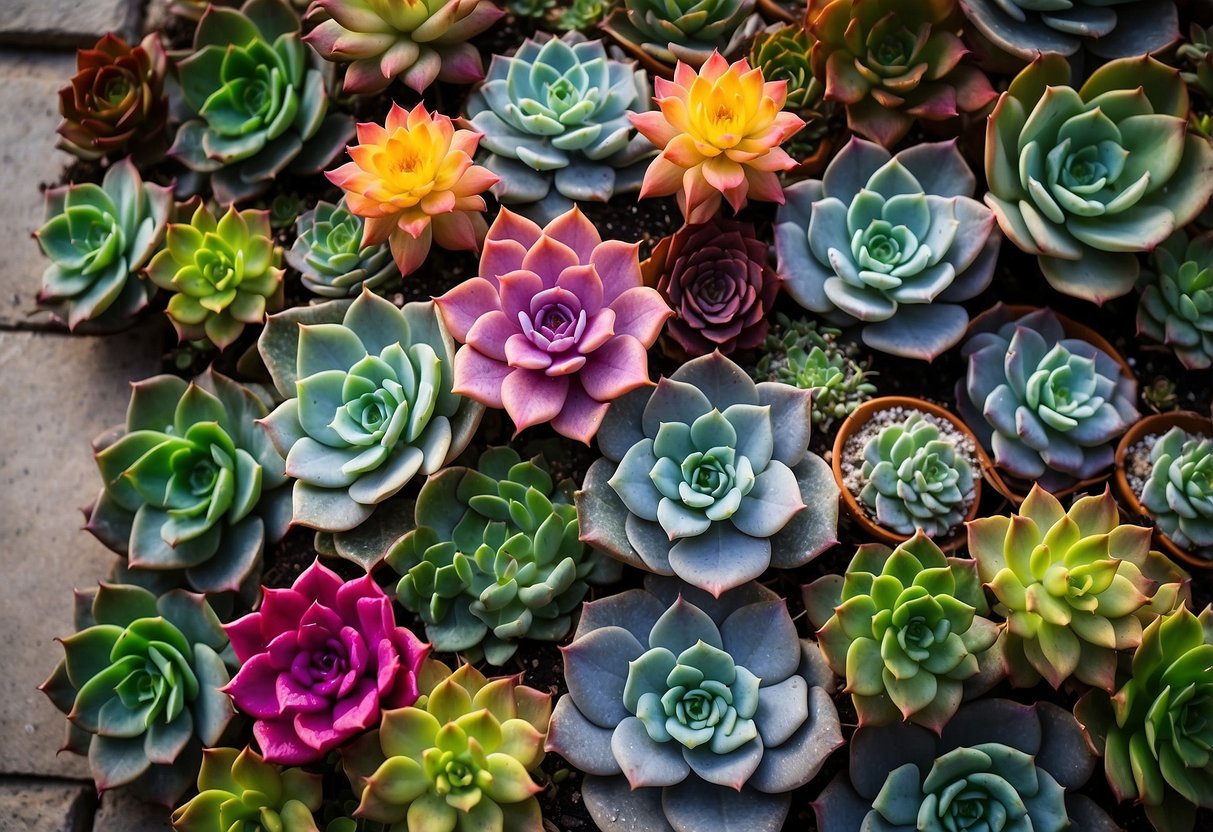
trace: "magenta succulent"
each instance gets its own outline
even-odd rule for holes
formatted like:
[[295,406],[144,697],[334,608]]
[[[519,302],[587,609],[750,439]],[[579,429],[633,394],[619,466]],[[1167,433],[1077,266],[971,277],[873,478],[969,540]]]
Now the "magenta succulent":
[[317,761],[330,751],[378,723],[381,710],[411,706],[418,697],[417,673],[430,648],[407,629],[396,625],[390,599],[369,575],[347,582],[316,561],[288,588],[265,588],[261,609],[224,626],[242,667],[225,689],[238,709],[254,719],[253,733],[267,762],[296,765]]
[[543,227],[503,208],[487,235],[480,266],[480,276],[466,281],[435,300],[452,336],[463,344],[455,357],[454,391],[491,407],[505,408],[519,430],[548,421],[558,433],[588,444],[595,435],[610,401],[649,382],[647,353],[671,312],[655,289],[643,286],[636,245],[616,240],[603,241],[594,225],[575,207]]

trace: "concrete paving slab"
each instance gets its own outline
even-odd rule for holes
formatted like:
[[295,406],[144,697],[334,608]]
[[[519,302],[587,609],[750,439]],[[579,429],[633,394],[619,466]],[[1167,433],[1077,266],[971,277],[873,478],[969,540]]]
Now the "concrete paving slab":
[[67,0],[0,0],[0,43],[29,47],[65,47],[89,45],[107,32],[114,32],[129,38],[138,23],[140,0],[91,0],[85,3]]
[[91,828],[96,799],[92,788],[84,784],[67,784],[41,781],[0,778],[0,832],[84,832]]
[[131,796],[118,792],[108,792],[102,796],[101,802],[94,821],[92,832],[171,832],[168,810],[161,806],[142,802]]

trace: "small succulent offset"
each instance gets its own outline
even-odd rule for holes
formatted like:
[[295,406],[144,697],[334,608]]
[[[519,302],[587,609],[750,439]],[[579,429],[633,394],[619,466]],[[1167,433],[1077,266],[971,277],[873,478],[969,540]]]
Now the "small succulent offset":
[[175,832],[210,832],[238,830],[242,832],[319,832],[313,813],[320,809],[322,801],[322,777],[297,768],[283,769],[267,762],[249,746],[239,752],[233,748],[212,748],[204,750],[198,777],[198,794],[172,813],[172,822]]
[[192,117],[181,125],[170,153],[197,174],[208,175],[215,199],[224,205],[250,198],[266,190],[281,172],[303,175],[320,173],[354,133],[350,116],[328,111],[329,100],[323,62],[301,39],[299,16],[282,0],[247,0],[239,10],[211,6],[198,23],[191,54],[177,64],[183,97]]
[[599,23],[606,14],[614,7],[616,0],[573,0],[564,6],[553,24],[560,30],[567,31],[588,29]]
[[970,318],[961,303],[981,293],[992,279],[1001,243],[991,211],[973,198],[977,181],[953,141],[917,145],[893,155],[876,144],[854,138],[833,158],[821,179],[801,181],[785,189],[786,202],[778,209],[774,234],[778,268],[786,289],[799,304],[839,325],[863,323],[862,339],[871,348],[896,355],[932,360],[962,339]]
[[148,264],[147,274],[152,283],[172,293],[166,311],[181,340],[208,340],[222,350],[231,345],[242,333],[246,325],[263,323],[267,313],[280,308],[283,302],[282,250],[275,245],[267,211],[250,209],[238,212],[233,205],[218,221],[206,204],[199,204],[187,223],[169,223],[165,237],[165,245]]
[[1151,253],[1152,269],[1142,273],[1142,290],[1137,313],[1138,332],[1171,347],[1183,365],[1189,369],[1205,369],[1213,365],[1213,231],[1205,232],[1191,238],[1182,230],[1177,230]]
[[715,353],[689,362],[653,388],[642,388],[612,404],[597,438],[604,457],[591,465],[577,500],[583,540],[629,565],[662,575],[672,575],[716,595],[760,576],[768,567],[795,568],[806,563],[836,542],[839,492],[826,462],[809,451],[811,393],[768,381],[755,385],[735,363]]
[[347,93],[369,95],[381,92],[397,77],[416,92],[422,92],[436,80],[454,84],[467,84],[480,80],[484,75],[481,54],[468,40],[484,31],[505,14],[490,0],[315,0],[308,9],[307,22],[316,24],[304,39],[329,61],[350,63],[345,72],[344,89]]
[[800,640],[783,599],[753,582],[715,599],[670,579],[648,577],[644,589],[634,589],[586,605],[573,642],[563,650],[568,694],[560,699],[552,718],[548,747],[586,773],[581,792],[593,820],[606,832],[636,829],[718,832],[781,828],[790,804],[790,792],[811,780],[831,752],[842,743],[838,715],[829,693],[833,681],[814,643]]
[[667,3],[654,0],[621,0],[601,25],[602,29],[632,54],[649,62],[669,68],[682,61],[695,69],[706,62],[714,52],[726,55],[735,54],[750,36],[761,27],[761,20],[754,12],[756,0],[677,0]]
[[35,233],[39,246],[51,262],[42,276],[37,302],[74,330],[86,325],[103,330],[122,327],[146,306],[155,289],[139,274],[163,241],[173,203],[171,189],[143,182],[132,160],[125,159],[109,167],[100,185],[87,182],[48,189],[44,225]]
[[427,676],[442,676],[412,707],[384,711],[379,727],[341,749],[344,770],[360,802],[353,816],[402,830],[499,830],[503,832],[540,832],[543,822],[536,794],[543,790],[531,777],[544,758],[544,743],[552,713],[550,695],[520,684],[520,675],[489,680],[469,664],[453,672],[431,660]]
[[1112,59],[1156,53],[1179,39],[1178,15],[1174,0],[1072,0],[1062,3],[1041,3],[1036,0],[961,0],[960,6],[971,24],[997,47],[1024,60],[1031,60],[1042,52],[1068,56],[1084,50],[1097,58]]
[[163,87],[169,62],[158,33],[152,33],[133,46],[113,34],[106,34],[91,48],[77,52],[77,71],[68,85],[59,91],[59,109],[63,120],[57,129],[61,137],[58,147],[82,159],[91,160],[130,154],[140,161],[153,161],[167,149],[166,126],[168,107]]
[[477,468],[448,467],[426,481],[416,502],[416,527],[387,550],[386,561],[402,576],[397,588],[398,599],[408,609],[420,614],[435,651],[460,653],[467,658],[502,666],[515,652],[522,637],[556,642],[565,636],[571,625],[571,616],[587,592],[587,580],[601,565],[600,556],[578,539],[578,523],[569,485],[555,486],[542,456],[526,462],[511,448],[491,448],[481,455]]
[[286,458],[286,474],[293,478],[293,522],[334,533],[354,529],[419,473],[432,474],[455,458],[468,444],[484,408],[452,392],[452,362],[455,346],[430,302],[406,304],[403,310],[365,288],[357,299],[294,309],[272,318],[258,345],[279,392],[287,399],[261,422],[278,451]]
[[235,663],[218,618],[202,596],[175,589],[159,597],[140,587],[102,583],[96,591],[77,593],[75,634],[61,640],[66,656],[40,688],[70,720],[65,750],[88,756],[90,770],[99,792],[126,785],[135,796],[171,807],[193,783],[203,747],[218,745],[235,713],[227,696],[221,692]]
[[381,708],[407,707],[418,699],[418,673],[430,648],[404,627],[396,626],[391,600],[369,575],[346,582],[316,561],[287,588],[265,588],[260,609],[224,626],[241,667],[224,690],[238,709],[254,718],[253,733],[266,761],[290,765],[311,764],[379,722]]
[[991,649],[998,636],[998,627],[988,618],[989,612],[973,561],[947,557],[922,531],[895,549],[873,543],[860,546],[844,575],[826,575],[804,588],[805,607],[817,633],[823,655],[834,672],[845,679],[862,726],[881,725],[902,721],[914,722],[938,733],[955,713],[964,696],[984,692],[1001,676],[1000,657]]
[[810,52],[816,40],[806,27],[798,24],[785,24],[768,27],[757,34],[752,42],[748,59],[751,66],[761,70],[765,81],[787,81],[785,108],[804,115],[814,111],[820,106],[825,89],[824,82],[814,74],[810,58]]
[[1067,512],[1053,494],[1034,486],[1016,515],[979,518],[969,524],[969,549],[982,579],[998,599],[994,610],[1006,619],[1000,638],[1011,682],[1020,688],[1034,685],[1042,677],[1055,688],[1072,676],[1086,684],[1111,692],[1114,688],[1119,651],[1137,648],[1147,624],[1185,602],[1188,577],[1159,552],[1150,551],[1150,529],[1120,523],[1116,502],[1107,490],[1100,496],[1081,496]]
[[464,281],[435,301],[450,332],[462,345],[454,361],[454,391],[494,408],[504,408],[519,431],[547,422],[559,434],[589,444],[599,427],[610,401],[649,382],[648,353],[670,311],[655,289],[643,286],[636,244],[602,239],[592,222],[576,207],[542,227],[503,207],[488,234],[478,276]]
[[938,122],[980,112],[997,96],[985,75],[965,60],[968,50],[959,36],[957,0],[828,0],[808,13],[806,24],[815,39],[810,56],[814,76],[825,83],[824,99],[845,105],[849,129],[887,148],[900,143],[916,120]]
[[1204,27],[1192,22],[1190,27],[1187,42],[1181,43],[1176,50],[1176,56],[1181,59],[1188,71],[1181,74],[1186,84],[1197,90],[1206,98],[1213,98],[1213,27]]
[[687,223],[704,223],[719,212],[722,196],[727,198],[734,211],[740,211],[749,198],[783,204],[784,194],[776,172],[793,169],[797,164],[779,145],[805,126],[801,117],[783,110],[787,95],[787,81],[764,81],[761,69],[752,69],[745,59],[731,64],[716,51],[697,72],[692,65],[679,61],[672,81],[658,77],[654,81],[658,109],[630,115],[633,125],[662,151],[646,169],[640,197],[675,195]]
[[327,298],[340,298],[360,294],[363,288],[381,292],[400,280],[401,275],[388,246],[383,243],[363,246],[365,220],[349,211],[343,199],[336,204],[320,200],[315,207],[300,216],[296,226],[297,236],[292,248],[286,252],[286,261],[300,273],[303,286],[314,294]]
[[863,485],[857,497],[861,504],[873,514],[879,524],[899,534],[910,535],[920,528],[929,538],[945,537],[964,520],[975,497],[975,481],[979,476],[965,449],[940,431],[939,425],[918,412],[912,412],[904,419],[887,425],[864,446],[861,473]]
[[1156,441],[1150,453],[1151,470],[1140,496],[1142,502],[1160,530],[1179,546],[1196,556],[1213,559],[1213,438],[1190,434],[1176,426]]
[[1197,808],[1213,808],[1213,757],[1209,755],[1210,731],[1213,724],[1213,608],[1207,608],[1197,616],[1183,606],[1171,614],[1157,619],[1146,628],[1132,662],[1131,676],[1115,695],[1092,689],[1078,703],[1074,712],[1097,751],[1103,755],[1105,773],[1115,795],[1120,801],[1133,800],[1144,806],[1147,817],[1157,832],[1194,832]]
[[958,381],[956,390],[958,410],[1000,469],[1021,480],[1040,483],[1045,489],[1056,490],[1097,475],[1113,465],[1114,440],[1140,417],[1135,405],[1138,384],[1114,358],[1085,340],[1068,337],[1053,311],[1041,308],[1015,319],[1008,308],[997,306],[961,350],[968,361],[966,378]]
[[1120,829],[1092,799],[1078,793],[1093,773],[1096,761],[1073,715],[1048,701],[1027,705],[1003,699],[988,699],[964,705],[939,734],[917,725],[900,724],[858,728],[849,745],[849,772],[840,772],[813,804],[820,832],[854,832],[859,829],[886,832],[952,832],[986,830],[1031,830],[1035,832],[1109,832]]
[[990,192],[985,197],[1007,237],[1023,251],[1036,255],[1047,280],[1059,292],[1098,303],[1129,293],[1141,270],[1135,253],[1154,249],[1175,230],[1194,220],[1213,196],[1213,144],[1188,130],[1189,102],[1187,90],[1177,71],[1148,57],[1117,59],[1098,68],[1077,92],[1070,85],[1071,67],[1063,57],[1054,54],[1037,57],[1004,92],[987,123],[985,165]]
[[93,444],[104,485],[89,511],[86,529],[113,550],[125,556],[131,570],[181,574],[192,589],[206,593],[255,590],[266,545],[282,538],[290,521],[290,493],[282,459],[255,422],[268,414],[267,404],[251,390],[210,369],[191,384],[166,374],[134,383],[125,423],[102,434]]
[[513,56],[493,55],[485,82],[471,92],[467,106],[470,125],[482,134],[480,146],[491,152],[484,166],[500,177],[493,190],[499,201],[546,221],[570,209],[575,201],[608,202],[614,195],[638,190],[646,162],[655,152],[649,140],[636,134],[628,114],[648,109],[651,94],[645,70],[608,57],[603,41],[589,39],[575,31],[558,38],[542,33],[523,42]]

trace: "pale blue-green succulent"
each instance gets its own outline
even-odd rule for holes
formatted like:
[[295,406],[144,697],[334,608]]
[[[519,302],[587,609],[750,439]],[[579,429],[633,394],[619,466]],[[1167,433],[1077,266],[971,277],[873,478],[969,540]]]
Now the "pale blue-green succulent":
[[343,199],[336,204],[320,200],[315,208],[299,216],[296,227],[297,235],[294,245],[286,253],[286,262],[300,273],[303,286],[314,294],[327,298],[340,298],[357,295],[363,287],[380,292],[401,278],[388,244],[362,246],[365,219],[350,212]]
[[1150,254],[1153,268],[1142,274],[1142,290],[1137,313],[1138,332],[1170,346],[1184,366],[1190,369],[1205,369],[1213,364],[1213,232],[1206,232],[1191,238],[1182,230],[1178,230]]
[[1197,557],[1213,558],[1213,438],[1189,434],[1179,427],[1174,427],[1156,441],[1150,453],[1151,470],[1140,499],[1160,530],[1179,546]]

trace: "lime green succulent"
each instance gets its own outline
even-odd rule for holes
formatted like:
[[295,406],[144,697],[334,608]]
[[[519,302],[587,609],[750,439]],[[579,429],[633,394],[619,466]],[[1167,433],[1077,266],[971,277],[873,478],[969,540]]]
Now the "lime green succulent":
[[172,823],[175,832],[319,832],[313,813],[320,808],[322,800],[321,776],[296,768],[283,769],[267,762],[249,746],[239,752],[232,748],[205,749],[198,777],[198,794],[172,813]]
[[286,255],[287,262],[300,273],[303,286],[314,294],[327,298],[340,298],[357,295],[363,287],[380,292],[398,282],[401,276],[387,243],[363,247],[364,219],[350,212],[343,198],[336,205],[320,200],[314,208],[298,217],[296,241]]
[[1142,290],[1137,313],[1138,332],[1171,347],[1182,364],[1189,369],[1205,369],[1213,365],[1213,231],[1203,233],[1191,238],[1182,230],[1178,230],[1150,254],[1153,268],[1143,273]]

